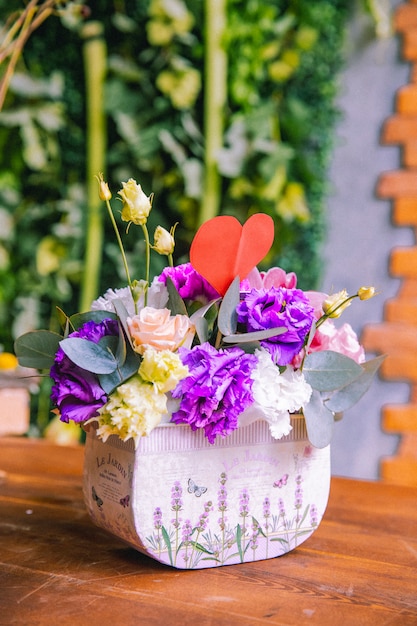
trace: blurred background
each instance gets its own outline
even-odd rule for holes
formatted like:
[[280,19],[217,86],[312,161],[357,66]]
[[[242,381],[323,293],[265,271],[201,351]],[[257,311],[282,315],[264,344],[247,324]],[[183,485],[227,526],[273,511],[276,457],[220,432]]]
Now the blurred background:
[[[57,304],[68,314],[87,309],[93,299],[108,288],[125,285],[124,271],[98,196],[94,175],[102,170],[114,196],[128,177],[139,181],[147,194],[155,194],[150,226],[179,224],[176,231],[176,263],[185,261],[190,242],[200,222],[218,214],[231,214],[243,221],[252,213],[262,211],[274,217],[277,240],[263,267],[279,266],[297,273],[299,288],[332,292],[345,288],[352,294],[362,285],[375,285],[381,295],[367,302],[356,303],[343,315],[360,337],[365,326],[382,321],[385,301],[396,293],[399,282],[389,276],[388,259],[392,247],[413,243],[412,231],[392,226],[389,202],[376,198],[375,187],[381,172],[399,167],[399,149],[380,145],[381,124],[393,112],[395,91],[408,80],[409,67],[400,58],[398,38],[392,27],[393,10],[401,3],[394,0],[263,0],[121,0],[0,2],[0,343],[4,354],[12,352],[15,336],[35,328],[54,328]],[[332,455],[334,474],[378,479],[380,458],[395,453],[399,437],[382,432],[381,407],[387,402],[407,402],[409,385],[378,380],[364,399],[336,426]],[[43,378],[31,394],[29,436],[43,436],[49,423],[49,380]],[[132,275],[143,276],[144,242],[129,235],[126,239]],[[165,261],[154,257],[153,274],[160,272]]]

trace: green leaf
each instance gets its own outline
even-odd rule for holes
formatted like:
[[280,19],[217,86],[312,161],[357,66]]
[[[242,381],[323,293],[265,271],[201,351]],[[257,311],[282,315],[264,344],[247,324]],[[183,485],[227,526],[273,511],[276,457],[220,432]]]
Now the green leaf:
[[333,391],[342,388],[360,376],[362,372],[362,368],[352,359],[339,353],[328,350],[313,353],[308,355],[304,362],[303,371],[306,381],[310,384],[312,388],[321,391]]
[[133,344],[129,329],[127,322],[129,315],[127,310],[124,305],[122,301],[118,299],[113,299],[113,305],[117,314],[118,319],[123,329],[125,336],[133,349]]
[[257,331],[246,333],[242,333],[225,336],[223,338],[223,343],[244,343],[258,341],[263,340],[280,335],[286,332],[288,329],[280,327],[281,328],[266,329],[261,331]]
[[27,332],[15,340],[14,347],[15,354],[21,366],[38,369],[48,369],[53,365],[56,353],[63,336],[53,332],[45,330]]
[[361,364],[362,374],[351,383],[339,390],[334,392],[330,398],[325,403],[327,408],[333,412],[341,412],[345,411],[354,405],[367,392],[378,369],[386,357],[383,355]]
[[166,282],[166,286],[168,291],[169,297],[167,306],[170,310],[172,315],[180,314],[188,316],[188,314],[184,301],[181,297],[174,284],[168,275]]
[[60,341],[60,346],[71,361],[82,368],[93,373],[100,374],[109,374],[115,371],[118,365],[117,360],[112,352],[107,347],[79,337],[70,337]]
[[98,310],[81,313],[77,313],[68,318],[70,323],[74,330],[78,329],[85,323],[89,321],[94,321],[95,323],[99,323],[106,319],[116,319],[116,315],[113,312]]
[[192,547],[200,552],[205,553],[211,555],[213,555],[213,552],[204,547],[203,545],[195,541],[192,541],[191,543]]
[[208,339],[208,325],[207,320],[203,317],[202,317],[195,319],[194,324],[198,338],[201,344],[205,343]]
[[324,448],[329,445],[333,434],[334,419],[332,414],[324,405],[321,395],[318,391],[313,391],[310,401],[303,409],[304,416],[306,424],[308,438],[311,444],[317,448]]
[[174,565],[173,561],[172,548],[171,542],[167,531],[165,527],[163,525],[161,531],[161,532],[167,548],[170,561],[170,562],[172,566]]
[[126,357],[121,365],[119,361],[119,365],[112,373],[106,374],[99,374],[98,376],[100,384],[103,389],[108,395],[114,391],[116,387],[125,382],[135,374],[137,373],[140,365],[141,359],[139,355],[129,348],[128,347]]
[[244,559],[244,553],[242,547],[242,530],[240,524],[237,524],[236,531],[236,541],[240,559],[242,563]]
[[220,306],[218,318],[218,328],[223,335],[232,335],[236,332],[237,326],[237,315],[236,308],[239,304],[240,292],[240,279],[237,275],[226,292]]

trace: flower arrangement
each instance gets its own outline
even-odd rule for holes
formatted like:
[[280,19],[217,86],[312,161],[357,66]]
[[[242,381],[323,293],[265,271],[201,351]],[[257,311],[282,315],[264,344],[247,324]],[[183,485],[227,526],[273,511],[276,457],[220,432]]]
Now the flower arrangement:
[[[113,434],[125,441],[132,438],[136,444],[157,426],[168,423],[189,425],[192,430],[203,429],[209,443],[257,420],[267,420],[272,437],[280,439],[291,431],[290,413],[303,413],[309,439],[315,447],[325,447],[330,441],[334,422],[364,394],[381,362],[381,357],[365,362],[364,351],[349,323],[337,328],[334,322],[354,299],[365,300],[375,296],[374,287],[362,287],[352,296],[344,290],[332,295],[297,289],[297,276],[276,267],[263,273],[257,269],[274,241],[274,224],[272,218],[262,213],[252,215],[243,226],[233,216],[218,216],[202,224],[192,241],[189,262],[174,267],[173,261],[175,226],[170,231],[158,226],[155,232],[154,243],[150,244],[147,222],[153,201],[133,179],[123,183],[118,194],[122,202],[121,218],[129,229],[132,224],[140,227],[146,242],[146,279],[131,280],[122,241],[110,201],[113,196],[101,174],[98,178],[100,197],[106,204],[122,256],[128,284],[125,288],[110,290],[92,303],[90,311],[68,316],[58,309],[63,334],[43,330],[26,333],[16,340],[15,351],[21,366],[49,369],[53,384],[51,397],[61,421],[85,425],[97,422],[97,435],[104,441]],[[168,257],[168,264],[161,274],[150,280],[149,274],[151,249]]]

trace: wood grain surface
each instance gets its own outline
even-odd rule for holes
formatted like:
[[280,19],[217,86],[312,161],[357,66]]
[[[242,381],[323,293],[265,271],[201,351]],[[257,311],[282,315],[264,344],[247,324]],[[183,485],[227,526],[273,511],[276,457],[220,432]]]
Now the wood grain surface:
[[93,525],[86,512],[82,496],[83,447],[62,448],[43,441],[17,438],[0,438],[0,625],[61,626],[211,625],[221,626],[269,624],[290,625],[297,624],[347,626],[417,626],[417,488],[382,483],[333,478],[329,503],[324,519],[315,534],[296,550],[276,559],[196,571],[174,570],[142,555]]

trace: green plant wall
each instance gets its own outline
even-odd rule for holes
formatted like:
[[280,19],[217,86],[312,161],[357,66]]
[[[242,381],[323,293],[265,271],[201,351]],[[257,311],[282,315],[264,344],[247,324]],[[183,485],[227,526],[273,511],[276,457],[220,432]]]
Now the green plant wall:
[[[351,8],[350,0],[230,0],[219,4],[225,24],[220,47],[207,48],[213,32],[207,30],[206,3],[202,0],[130,0],[120,1],[94,0],[88,3],[90,20],[103,24],[107,68],[103,105],[107,117],[105,175],[115,196],[121,181],[134,177],[148,194],[156,194],[150,225],[179,223],[176,233],[176,262],[185,261],[190,241],[199,223],[211,210],[207,192],[215,188],[214,207],[217,212],[235,215],[243,221],[253,212],[267,212],[275,219],[276,243],[264,266],[279,265],[298,274],[300,287],[316,288],[320,277],[320,252],[325,226],[325,204],[334,125],[339,113],[335,105],[339,72],[342,66],[344,31]],[[57,303],[71,314],[79,307],[85,267],[85,242],[89,209],[86,191],[86,90],[85,41],[76,28],[69,28],[53,15],[28,40],[0,118],[0,344],[10,351],[15,335],[31,327],[52,326]],[[124,284],[124,274],[109,225],[104,218],[105,237],[98,291]],[[212,137],[211,104],[219,92],[222,102],[216,132],[222,132],[222,148],[215,153],[218,166],[211,187],[205,186],[207,146]],[[125,238],[133,274],[143,275],[144,244],[129,234]],[[225,85],[220,72],[208,94],[206,69],[216,53],[226,64]]]

